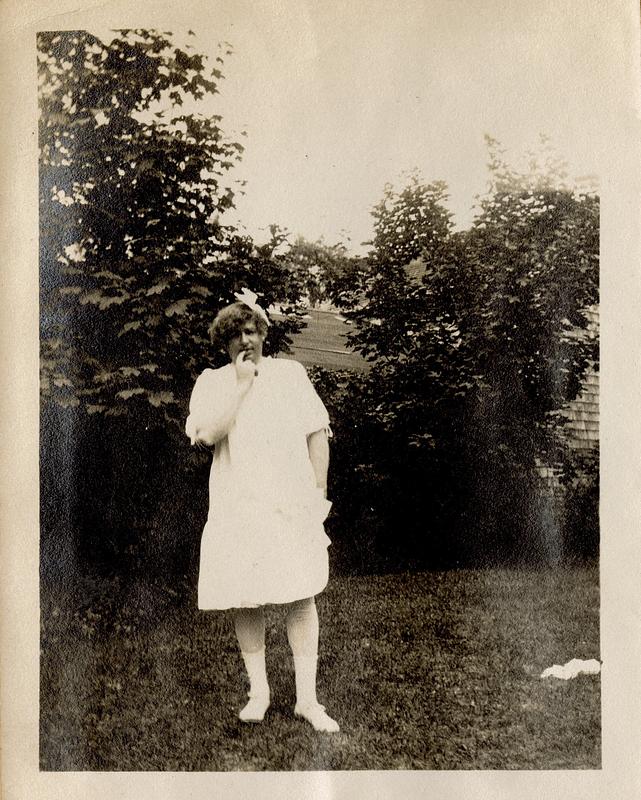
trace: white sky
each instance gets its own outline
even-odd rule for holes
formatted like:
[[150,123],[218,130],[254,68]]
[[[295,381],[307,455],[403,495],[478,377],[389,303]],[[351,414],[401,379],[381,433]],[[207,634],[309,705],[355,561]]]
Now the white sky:
[[372,235],[370,209],[381,197],[385,181],[398,182],[401,172],[418,166],[426,180],[441,179],[448,182],[456,224],[468,226],[475,195],[484,191],[487,179],[484,133],[489,133],[516,154],[536,143],[539,132],[549,135],[576,175],[598,174],[616,114],[612,88],[617,86],[617,50],[624,50],[616,14],[609,18],[606,5],[567,0],[533,3],[529,0],[411,0],[355,2],[284,0],[233,1],[202,6],[184,21],[198,34],[193,41],[200,50],[214,53],[217,41],[228,40],[236,52],[226,61],[220,95],[206,105],[223,116],[222,128],[229,133],[247,130],[246,153],[234,176],[248,180],[245,197],[237,197],[237,218],[251,234],[262,240],[261,229],[274,222],[310,239],[336,240],[344,230],[355,248]]

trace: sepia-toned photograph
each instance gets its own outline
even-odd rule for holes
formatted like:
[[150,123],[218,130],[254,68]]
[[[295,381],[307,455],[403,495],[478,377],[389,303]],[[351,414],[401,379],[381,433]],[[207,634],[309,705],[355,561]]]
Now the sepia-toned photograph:
[[43,772],[191,772],[601,770],[600,323],[601,159],[611,119],[607,101],[594,104],[608,62],[588,57],[601,20],[572,1],[540,9],[524,0],[509,3],[429,1],[375,14],[366,4],[302,4],[289,0],[242,13],[198,14],[188,26],[41,28],[32,43],[37,64],[40,375],[40,553],[39,769]]

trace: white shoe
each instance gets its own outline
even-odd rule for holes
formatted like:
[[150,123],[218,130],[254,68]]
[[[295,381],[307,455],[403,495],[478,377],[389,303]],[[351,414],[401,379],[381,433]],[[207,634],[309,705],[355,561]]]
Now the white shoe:
[[294,711],[295,716],[301,717],[307,720],[313,726],[315,730],[321,732],[334,733],[340,731],[339,724],[326,713],[324,706],[318,703],[303,705],[296,704]]
[[239,712],[239,719],[244,722],[249,722],[253,723],[262,722],[266,712],[269,707],[270,703],[269,695],[265,696],[250,696],[249,701]]

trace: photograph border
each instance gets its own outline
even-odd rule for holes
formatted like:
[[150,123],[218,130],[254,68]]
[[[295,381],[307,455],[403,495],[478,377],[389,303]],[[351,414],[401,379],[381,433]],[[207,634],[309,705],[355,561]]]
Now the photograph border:
[[[56,14],[49,3],[9,0],[0,12],[4,74],[14,78],[0,93],[2,111],[1,170],[3,282],[7,289],[0,319],[5,373],[0,420],[3,430],[0,565],[2,671],[0,677],[1,779],[6,798],[181,797],[204,797],[216,792],[225,797],[265,796],[338,797],[419,797],[428,790],[440,797],[493,797],[634,798],[641,787],[638,760],[641,646],[638,627],[640,600],[638,524],[641,492],[638,453],[641,442],[639,413],[639,265],[641,261],[641,169],[639,75],[639,8],[628,0],[615,0],[601,13],[617,21],[621,36],[617,42],[604,36],[601,57],[618,60],[618,81],[602,90],[619,96],[620,113],[613,128],[610,153],[600,154],[603,167],[601,198],[601,403],[601,603],[603,768],[597,771],[469,772],[166,773],[43,773],[38,771],[38,312],[37,169],[35,34],[37,30],[86,28],[93,23],[115,27],[152,26],[185,25],[188,15],[169,3],[56,3]],[[212,5],[201,0],[190,5],[190,27],[200,13],[212,14]],[[588,0],[593,14],[600,0]]]

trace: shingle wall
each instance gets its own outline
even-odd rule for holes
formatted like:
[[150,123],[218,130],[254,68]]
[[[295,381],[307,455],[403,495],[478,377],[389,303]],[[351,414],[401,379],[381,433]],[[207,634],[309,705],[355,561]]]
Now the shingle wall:
[[[597,364],[591,364],[587,370],[582,383],[582,388],[577,398],[558,414],[563,420],[563,435],[572,447],[579,451],[585,452],[597,447],[599,440],[599,373]],[[587,334],[592,337],[597,337],[599,319],[597,306],[592,306],[584,312],[589,321]]]

